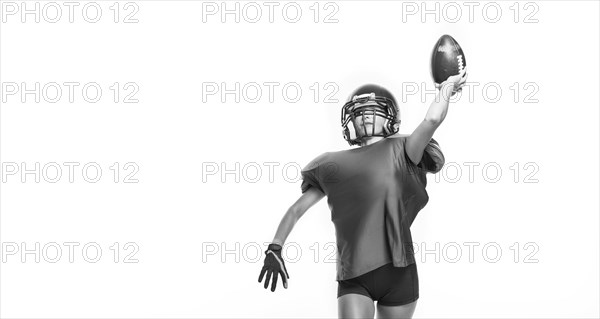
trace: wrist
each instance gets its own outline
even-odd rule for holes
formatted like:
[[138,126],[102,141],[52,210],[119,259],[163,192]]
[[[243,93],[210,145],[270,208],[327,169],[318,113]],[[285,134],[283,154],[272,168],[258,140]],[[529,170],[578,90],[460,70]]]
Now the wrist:
[[440,95],[444,101],[449,101],[449,100],[452,96],[454,93],[454,87],[453,83],[444,82],[440,88]]
[[277,243],[271,243],[270,245],[269,243],[268,250],[279,251],[282,249],[282,245],[281,245]]

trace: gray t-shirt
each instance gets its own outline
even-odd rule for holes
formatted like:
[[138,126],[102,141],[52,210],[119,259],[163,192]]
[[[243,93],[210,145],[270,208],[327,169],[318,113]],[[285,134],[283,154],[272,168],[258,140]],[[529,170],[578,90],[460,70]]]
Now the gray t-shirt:
[[425,173],[438,173],[446,161],[436,140],[431,139],[425,150],[420,163],[416,165],[409,159],[404,147],[408,135],[394,135],[370,145],[334,152],[327,152],[318,156],[303,168],[301,172],[303,179],[301,186],[302,193],[314,186],[326,195],[331,214],[331,218],[336,230],[337,250],[337,280],[344,280],[356,277],[391,262],[397,267],[405,267],[415,262],[410,227],[419,211],[427,204],[429,198],[425,189],[427,181]]

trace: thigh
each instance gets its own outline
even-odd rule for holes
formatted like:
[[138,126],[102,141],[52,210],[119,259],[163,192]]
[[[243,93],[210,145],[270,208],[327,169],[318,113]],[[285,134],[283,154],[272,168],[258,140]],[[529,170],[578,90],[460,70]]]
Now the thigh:
[[347,280],[338,281],[338,290],[337,294],[338,298],[338,314],[339,318],[374,318],[374,311],[375,313],[374,303],[368,285],[369,281],[372,280],[369,273]]
[[417,301],[414,301],[408,304],[397,306],[386,306],[377,304],[377,318],[380,319],[401,319],[399,318],[406,319],[411,319],[413,315],[416,308]]
[[364,318],[373,319],[374,317],[375,309],[373,300],[369,297],[361,294],[353,293],[349,293],[338,297],[338,318],[357,318],[366,319]]
[[381,306],[400,306],[409,304],[415,301],[419,298],[419,288],[417,268],[415,263],[414,263],[405,267],[395,267],[391,264],[388,264],[375,274],[376,290],[376,299]]

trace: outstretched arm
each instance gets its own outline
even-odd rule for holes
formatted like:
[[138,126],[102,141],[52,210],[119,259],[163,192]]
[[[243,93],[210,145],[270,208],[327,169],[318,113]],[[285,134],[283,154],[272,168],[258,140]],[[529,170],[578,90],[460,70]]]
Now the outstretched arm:
[[283,282],[283,286],[287,289],[289,276],[285,263],[281,254],[283,244],[299,218],[312,206],[326,195],[315,187],[308,187],[300,197],[288,210],[281,221],[276,234],[272,242],[265,253],[266,254],[264,264],[259,275],[258,281],[259,283],[266,277],[264,284],[266,290],[271,283],[271,291],[274,292],[276,288],[278,277],[281,276]]
[[282,246],[298,220],[302,217],[307,210],[323,198],[326,195],[314,187],[311,187],[303,193],[300,197],[288,210],[282,219],[272,242]]
[[425,118],[414,131],[406,140],[406,152],[411,161],[416,165],[421,161],[425,149],[432,137],[435,131],[445,119],[448,109],[450,97],[466,82],[467,75],[465,67],[462,73],[448,78],[445,82],[440,85],[440,89],[437,96],[431,104]]

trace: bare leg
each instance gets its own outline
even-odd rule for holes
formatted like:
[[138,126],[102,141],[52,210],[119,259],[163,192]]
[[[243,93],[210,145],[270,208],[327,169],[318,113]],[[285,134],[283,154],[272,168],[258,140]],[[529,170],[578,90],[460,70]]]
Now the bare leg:
[[343,295],[338,298],[338,318],[343,319],[349,318],[356,319],[374,319],[375,310],[374,303],[372,299],[364,295],[352,293]]
[[377,304],[377,309],[378,319],[411,319],[413,315],[416,308],[417,300],[413,302],[405,305],[395,306],[385,306]]

